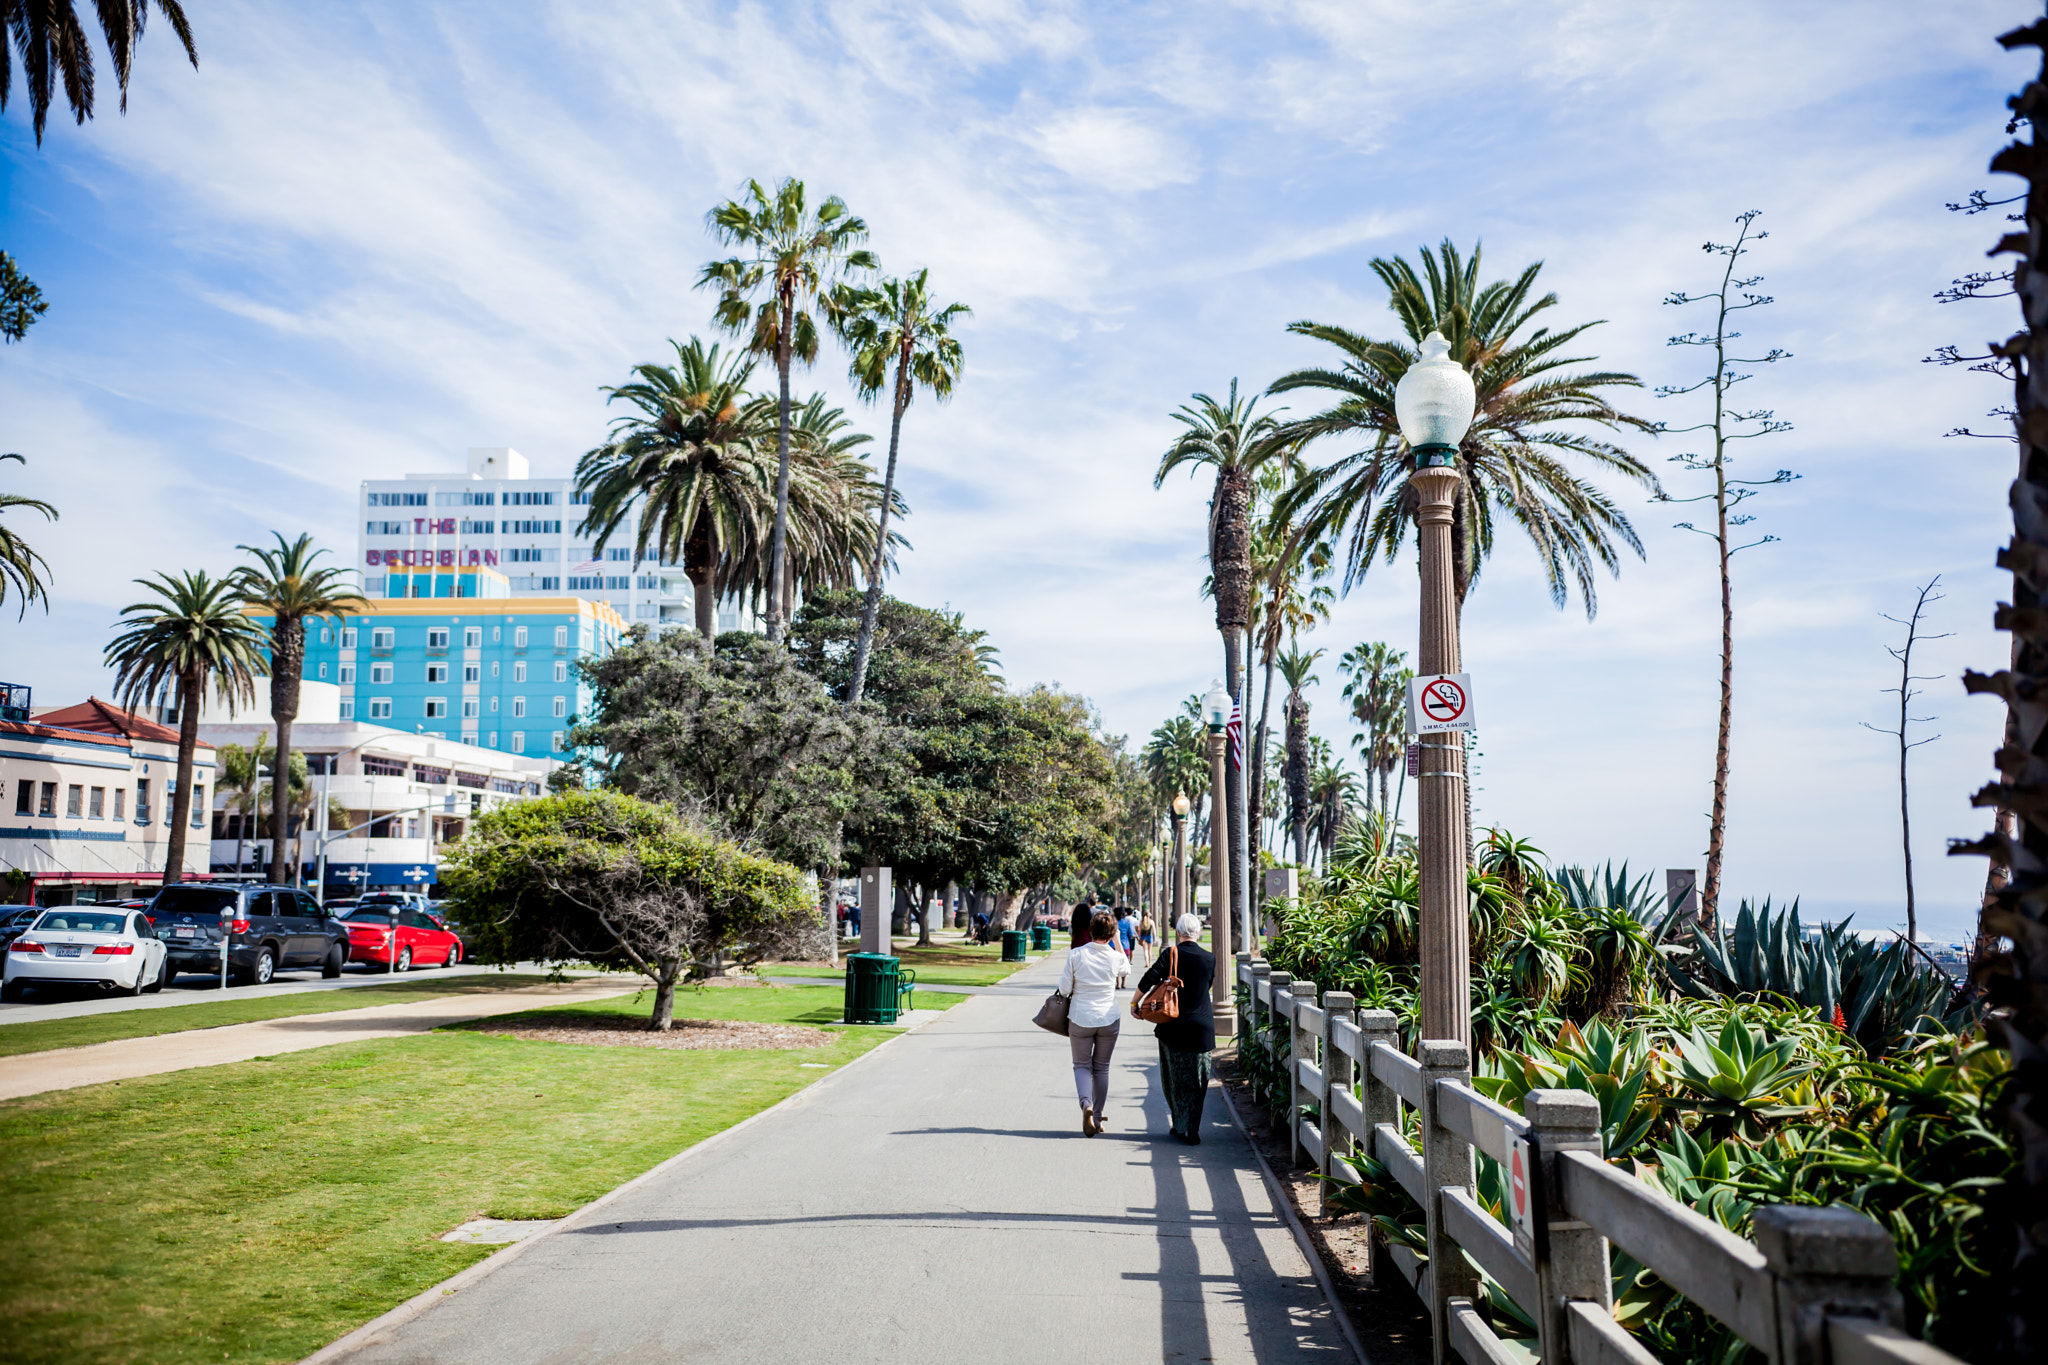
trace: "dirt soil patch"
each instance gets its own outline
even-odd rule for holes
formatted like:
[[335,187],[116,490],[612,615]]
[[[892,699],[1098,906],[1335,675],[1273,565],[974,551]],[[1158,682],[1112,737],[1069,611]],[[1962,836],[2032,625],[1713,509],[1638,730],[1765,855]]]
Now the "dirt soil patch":
[[655,1032],[642,1026],[622,1025],[616,1015],[593,1014],[581,1016],[564,1013],[541,1020],[492,1021],[476,1026],[476,1031],[498,1036],[574,1044],[689,1050],[777,1049],[824,1047],[833,1042],[833,1035],[812,1027],[751,1021],[675,1019],[667,1032]]

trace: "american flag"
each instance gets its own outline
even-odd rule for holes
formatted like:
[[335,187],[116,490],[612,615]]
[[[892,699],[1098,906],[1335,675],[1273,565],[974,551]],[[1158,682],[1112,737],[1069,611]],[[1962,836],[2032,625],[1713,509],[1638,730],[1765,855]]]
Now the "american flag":
[[1232,768],[1242,771],[1244,766],[1244,755],[1242,710],[1238,698],[1233,697],[1229,719],[1226,726],[1226,733],[1229,739],[1230,755]]

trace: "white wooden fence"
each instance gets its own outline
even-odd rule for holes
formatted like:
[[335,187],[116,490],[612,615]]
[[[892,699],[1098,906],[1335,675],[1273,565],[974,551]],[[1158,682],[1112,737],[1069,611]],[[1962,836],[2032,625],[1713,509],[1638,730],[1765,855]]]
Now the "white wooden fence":
[[[1855,1209],[1781,1205],[1757,1208],[1752,1243],[1603,1160],[1599,1101],[1583,1090],[1530,1091],[1519,1116],[1473,1089],[1467,1048],[1456,1041],[1422,1041],[1417,1059],[1403,1054],[1392,1012],[1354,1009],[1354,1000],[1239,955],[1235,974],[1251,1000],[1245,1027],[1287,1052],[1293,1155],[1337,1179],[1359,1182],[1351,1157],[1362,1148],[1379,1161],[1425,1212],[1428,1258],[1375,1236],[1372,1265],[1376,1277],[1391,1270],[1416,1290],[1431,1315],[1433,1365],[1527,1365],[1524,1353],[1502,1341],[1474,1305],[1480,1282],[1475,1263],[1536,1322],[1543,1365],[1659,1365],[1654,1356],[1613,1320],[1609,1245],[1618,1246],[1778,1365],[1962,1365],[1956,1358],[1901,1332],[1896,1250],[1885,1228]],[[1532,1213],[1518,1235],[1474,1198],[1474,1148],[1514,1171],[1518,1148]],[[1421,1150],[1405,1137],[1404,1110],[1416,1111]],[[1315,1105],[1319,1123],[1301,1112]]]

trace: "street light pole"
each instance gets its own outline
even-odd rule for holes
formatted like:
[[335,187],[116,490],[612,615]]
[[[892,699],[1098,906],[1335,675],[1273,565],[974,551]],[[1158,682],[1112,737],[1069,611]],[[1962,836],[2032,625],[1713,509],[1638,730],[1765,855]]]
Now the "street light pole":
[[1177,926],[1179,918],[1186,912],[1186,870],[1188,857],[1186,822],[1191,803],[1185,793],[1178,793],[1172,802],[1173,846],[1172,860],[1169,882],[1171,928]]
[[[1420,573],[1419,673],[1426,676],[1462,672],[1451,529],[1462,480],[1456,453],[1472,419],[1476,399],[1471,377],[1448,356],[1449,345],[1440,332],[1432,332],[1421,345],[1421,359],[1407,370],[1396,387],[1396,409],[1403,436],[1414,451],[1416,467],[1409,481],[1416,494]],[[1419,736],[1420,1020],[1422,1039],[1470,1042],[1469,906],[1463,734],[1454,732]]]
[[1205,698],[1205,717],[1208,727],[1212,803],[1210,852],[1211,912],[1211,950],[1214,961],[1212,989],[1215,1031],[1218,1037],[1236,1036],[1232,947],[1230,804],[1226,787],[1227,739],[1225,732],[1231,697],[1219,681]]

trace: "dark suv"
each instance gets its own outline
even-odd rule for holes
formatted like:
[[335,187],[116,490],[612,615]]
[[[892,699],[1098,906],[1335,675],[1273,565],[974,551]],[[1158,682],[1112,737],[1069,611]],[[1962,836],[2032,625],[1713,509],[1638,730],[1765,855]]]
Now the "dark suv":
[[324,977],[338,977],[349,950],[348,928],[324,912],[308,893],[285,886],[182,884],[160,890],[147,911],[157,935],[168,947],[167,978],[182,972],[219,974],[222,936],[227,936],[229,976],[237,984],[267,984],[277,970],[318,967]]

